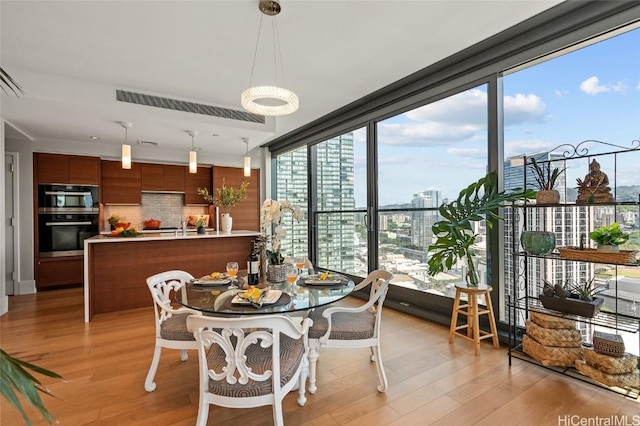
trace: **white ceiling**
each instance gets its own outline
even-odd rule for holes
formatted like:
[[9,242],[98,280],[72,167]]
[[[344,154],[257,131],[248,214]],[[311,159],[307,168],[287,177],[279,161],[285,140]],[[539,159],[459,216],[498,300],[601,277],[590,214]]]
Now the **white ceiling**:
[[[19,98],[2,94],[0,112],[7,122],[37,143],[73,142],[81,145],[110,144],[116,149],[124,140],[124,130],[117,122],[133,122],[128,136],[137,160],[146,150],[135,147],[135,140],[156,141],[165,153],[185,152],[192,145],[187,129],[200,132],[194,141],[204,156],[228,155],[241,157],[245,150],[242,137],[250,138],[250,149],[297,128],[559,3],[555,1],[342,1],[282,0],[282,13],[277,17],[285,76],[284,86],[298,93],[301,108],[291,115],[267,119],[265,125],[124,103],[115,101],[116,88],[243,111],[239,94],[248,87],[260,17],[257,0],[206,1],[0,1],[0,6],[0,66],[21,84],[26,93]],[[273,54],[270,49],[270,25],[263,28],[253,83],[273,83]],[[88,139],[92,135],[101,137],[98,142]]]

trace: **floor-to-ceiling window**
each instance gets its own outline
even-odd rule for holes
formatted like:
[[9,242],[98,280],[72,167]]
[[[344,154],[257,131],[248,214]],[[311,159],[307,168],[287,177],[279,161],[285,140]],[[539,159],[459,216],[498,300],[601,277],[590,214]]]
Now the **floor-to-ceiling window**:
[[[460,190],[487,174],[488,128],[487,85],[480,85],[381,121],[377,124],[378,204],[379,219],[378,234],[378,266],[394,273],[393,284],[429,293],[450,297],[455,295],[454,283],[462,280],[464,263],[460,263],[448,272],[432,276],[428,274],[427,256],[428,246],[435,242],[431,226],[441,218],[437,208],[445,202],[456,199]],[[484,222],[477,222],[476,232],[479,236],[473,249],[477,256],[481,281],[486,277],[486,243]]]
[[[638,20],[630,6],[606,2],[566,3],[544,18],[544,25],[515,28],[483,45],[473,46],[456,57],[426,69],[396,87],[398,95],[382,89],[379,94],[329,115],[326,119],[276,141],[270,147],[275,159],[291,150],[287,147],[308,146],[309,251],[314,253],[317,265],[359,276],[376,267],[393,270],[396,276],[388,300],[396,300],[399,308],[412,306],[416,301],[425,300],[417,309],[450,311],[449,289],[452,281],[460,280],[461,268],[455,267],[449,274],[432,277],[426,274],[426,249],[433,238],[430,227],[437,218],[436,206],[457,196],[460,190],[491,170],[499,171],[506,190],[518,184],[518,157],[531,152],[544,153],[546,143],[567,141],[571,126],[581,129],[570,136],[571,141],[589,139],[620,140],[620,133],[607,132],[605,124],[625,126],[640,121],[637,99],[640,89],[637,71],[618,78],[612,73],[623,65],[599,52],[610,74],[594,74],[589,71],[589,61],[584,61],[577,67],[581,72],[572,90],[560,78],[566,64],[544,70],[544,55],[554,55],[549,64],[580,52],[566,54],[565,49],[610,30]],[[481,243],[474,248],[494,287],[494,306],[507,299],[503,276],[509,274],[510,261],[495,247],[503,242],[509,246],[508,235],[499,233],[501,226],[491,231],[491,243],[485,247],[483,223],[477,223]],[[548,220],[557,220],[560,227],[586,226],[590,218],[579,212],[570,217],[553,212]],[[606,96],[618,95],[618,111],[606,106],[581,114],[579,108]],[[523,65],[532,60],[540,61],[540,74],[530,73]],[[633,45],[626,50],[627,63],[637,58]],[[565,180],[572,183],[580,173],[567,169]],[[576,93],[584,96],[582,101],[571,100]],[[504,320],[504,302],[499,306]]]

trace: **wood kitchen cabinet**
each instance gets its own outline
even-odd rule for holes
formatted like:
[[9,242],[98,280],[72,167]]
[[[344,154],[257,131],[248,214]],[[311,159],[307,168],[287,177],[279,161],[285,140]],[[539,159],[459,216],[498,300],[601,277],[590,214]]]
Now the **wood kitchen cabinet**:
[[35,169],[37,172],[37,183],[58,184],[99,185],[100,179],[100,159],[96,157],[43,153],[36,153],[34,156]]
[[185,166],[141,163],[141,187],[143,191],[160,191],[185,192]]
[[185,194],[184,201],[185,205],[208,205],[209,203],[204,200],[202,196],[197,193],[197,189],[206,187],[211,194],[212,192],[212,187],[213,175],[211,167],[201,167],[199,166],[196,174],[189,173],[185,173]]
[[243,168],[214,166],[213,170],[214,178],[214,191],[222,187],[223,180],[226,186],[239,187],[244,180],[250,183],[247,189],[247,198],[239,203],[236,207],[232,208],[230,212],[233,219],[233,229],[238,229],[255,230],[260,229],[260,170],[252,169],[250,177],[245,177]]
[[84,276],[83,269],[84,265],[83,256],[73,256],[69,257],[49,258],[41,258],[36,261],[36,272],[35,276],[37,289],[44,289],[64,285],[82,284],[84,281]]
[[141,163],[132,163],[131,169],[123,169],[120,161],[102,160],[101,163],[102,183],[100,196],[103,204],[124,204],[137,205],[141,204]]

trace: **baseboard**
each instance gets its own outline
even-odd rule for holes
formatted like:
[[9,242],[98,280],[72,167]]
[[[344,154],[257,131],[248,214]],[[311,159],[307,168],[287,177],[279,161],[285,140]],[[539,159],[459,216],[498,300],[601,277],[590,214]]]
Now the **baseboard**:
[[14,289],[14,294],[17,295],[35,294],[37,292],[36,289],[36,285],[35,280],[28,280],[24,281],[20,281]]

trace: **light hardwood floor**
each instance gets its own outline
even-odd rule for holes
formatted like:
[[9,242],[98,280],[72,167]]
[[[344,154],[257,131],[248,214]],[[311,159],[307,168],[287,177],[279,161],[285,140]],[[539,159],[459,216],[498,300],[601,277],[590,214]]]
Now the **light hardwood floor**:
[[[509,367],[506,349],[494,349],[485,340],[479,357],[474,357],[472,343],[459,339],[452,346],[447,342],[448,330],[442,327],[386,308],[383,314],[383,358],[390,386],[386,394],[376,392],[376,368],[368,361],[368,349],[324,349],[318,364],[318,391],[300,408],[293,394],[284,399],[284,417],[286,425],[447,425],[571,425],[569,418],[625,418],[631,424],[640,424],[640,403],[597,387],[571,379],[519,360]],[[57,372],[67,378],[66,382],[45,378],[41,379],[58,398],[43,397],[45,403],[61,425],[193,425],[197,414],[197,354],[191,351],[189,361],[181,362],[177,351],[164,350],[156,378],[157,388],[152,394],[144,391],[144,381],[154,349],[152,306],[118,313],[97,315],[91,323],[83,323],[82,289],[66,289],[10,298],[10,311],[0,318],[0,346],[9,353]],[[208,424],[249,426],[271,424],[271,407],[242,410],[212,407]],[[23,425],[20,415],[4,400],[0,399],[0,425]],[[36,424],[46,424],[33,409],[28,409]],[[559,423],[559,416],[568,420]]]

